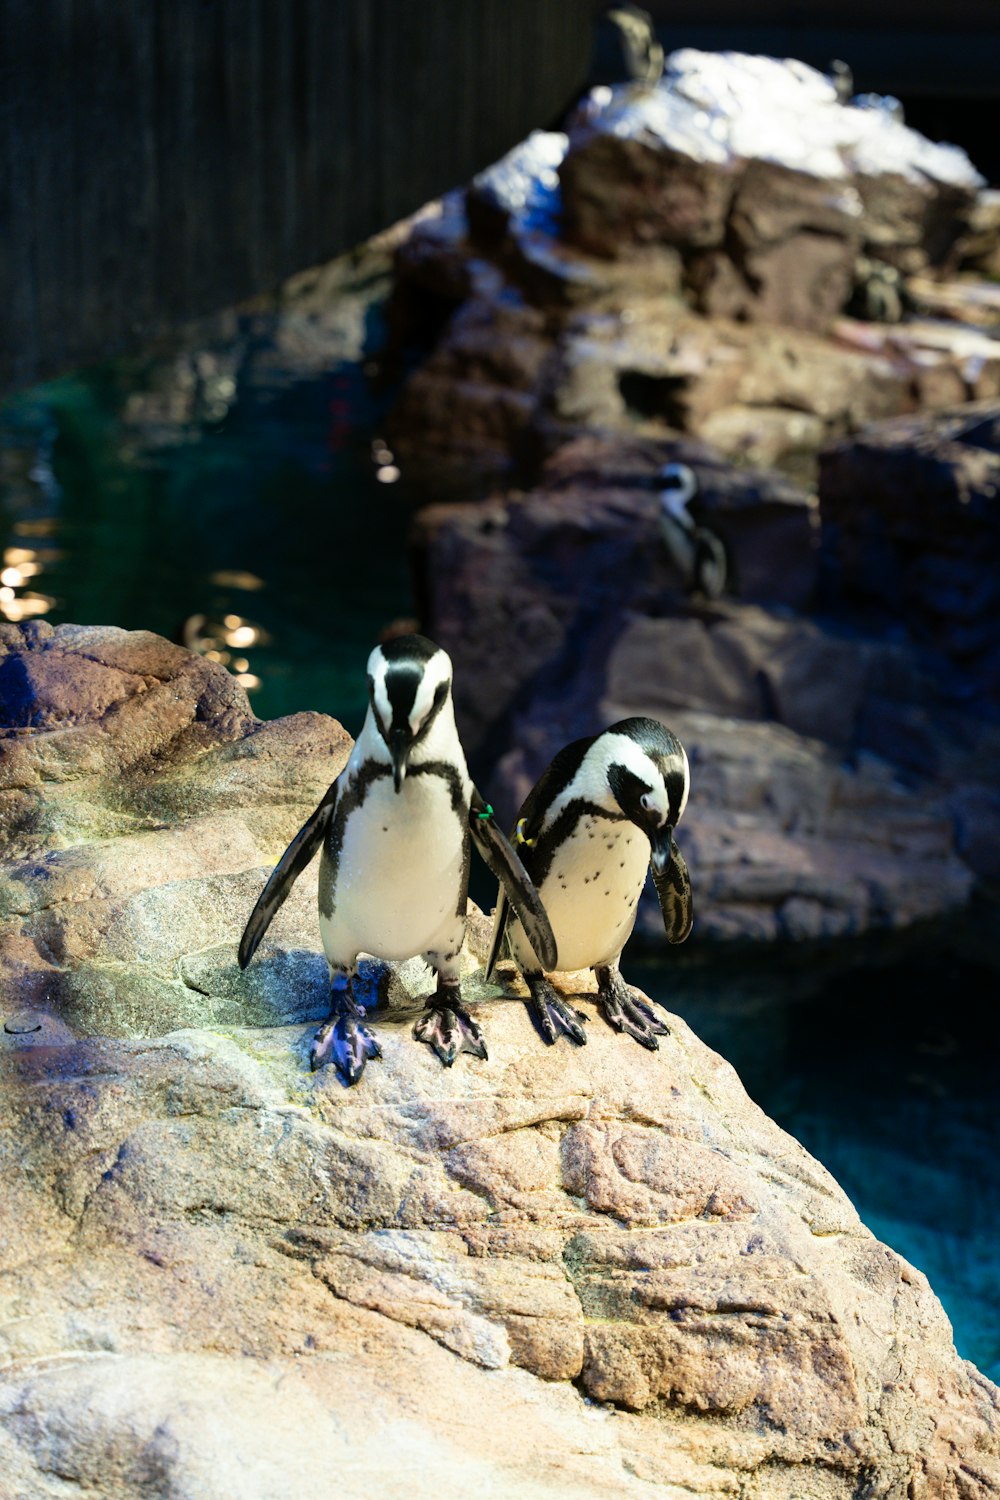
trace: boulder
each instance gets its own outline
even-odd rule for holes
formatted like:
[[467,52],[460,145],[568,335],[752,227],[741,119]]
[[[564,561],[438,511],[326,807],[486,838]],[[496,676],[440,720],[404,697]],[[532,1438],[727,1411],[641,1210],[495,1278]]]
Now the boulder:
[[[566,727],[561,717],[553,727],[529,707],[516,725],[512,749],[500,760],[490,785],[496,807],[515,810],[553,754],[585,727],[591,731],[635,714],[657,717],[681,737],[692,767],[692,791],[677,837],[690,870],[696,894],[696,925],[691,944],[811,942],[902,929],[951,915],[966,906],[974,883],[969,856],[957,851],[956,813],[942,788],[912,788],[887,761],[869,752],[847,757],[826,743],[775,723],[665,704],[655,676],[632,676],[636,643],[625,639],[611,661],[614,675],[593,710],[593,722]],[[650,949],[665,949],[662,915],[650,890],[640,900],[637,939]],[[643,655],[661,665],[668,659],[654,640],[645,640]],[[995,832],[996,808],[988,809]]]
[[913,636],[940,651],[996,703],[1000,697],[1000,585],[995,564],[1000,544],[1000,404],[993,401],[880,424],[823,452],[820,481],[824,577],[829,595],[842,606],[857,606],[906,626]]
[[[994,789],[1000,730],[944,656],[917,646],[890,623],[860,631],[849,619],[796,612],[811,602],[816,512],[788,482],[721,464],[689,441],[669,445],[595,435],[570,443],[550,458],[538,489],[474,504],[428,508],[417,517],[415,543],[425,625],[454,657],[458,718],[481,780],[505,818],[511,819],[537,776],[562,745],[630,714],[649,714],[676,728],[699,768],[680,836],[696,874],[699,902],[698,940],[814,938],[904,927],[963,908],[976,878],[993,879],[1000,840],[1000,806]],[[726,540],[742,595],[709,602],[688,596],[658,533],[656,475],[667,456],[695,468],[704,498],[703,521]],[[643,926],[650,940],[663,944],[661,924],[651,904]]]
[[0,1376],[0,1471],[5,1499],[57,1500],[86,1487],[108,1500],[191,1493],[207,1500],[431,1496],[474,1481],[486,1494],[644,1498],[694,1492],[711,1500],[876,1497],[989,1497],[1000,1493],[1000,1393],[954,1352],[949,1324],[923,1275],[869,1233],[829,1174],[748,1099],[732,1069],[677,1020],[656,1055],[629,1045],[600,1022],[583,996],[591,1021],[588,1047],[544,1049],[517,999],[482,1005],[492,1057],[446,1070],[410,1037],[410,1018],[381,1023],[384,1056],[350,1092],[329,1072],[308,1073],[302,1027],[197,1026],[142,1040],[4,1034],[0,1048],[3,1313]]
[[824,330],[849,300],[859,251],[908,271],[942,262],[971,219],[982,180],[958,148],[934,145],[882,109],[842,104],[833,81],[797,61],[684,49],[669,56],[662,82],[644,91],[624,86],[592,92],[570,129],[569,146],[560,168],[566,238],[593,253],[622,256],[634,245],[665,242],[682,250],[687,282],[703,312]]
[[[3,794],[0,1098],[0,1492],[5,1500],[60,1500],[85,1490],[109,1500],[196,1494],[206,1500],[434,1496],[475,1483],[486,1494],[642,1499],[669,1493],[730,1497],[985,1497],[1000,1494],[1000,1394],[954,1351],[948,1321],[922,1274],[869,1234],[830,1175],[749,1100],[732,1069],[676,1018],[655,1055],[633,1046],[599,1021],[583,975],[561,977],[590,1017],[589,1046],[542,1047],[515,984],[466,983],[490,1041],[489,1063],[463,1058],[448,1071],[410,1035],[427,977],[421,963],[364,969],[384,1051],[355,1090],[307,1067],[308,1035],[328,1004],[310,878],[302,877],[246,975],[235,966],[235,941],[269,865],[344,762],[350,742],[335,722],[310,714],[262,725],[224,669],[142,632],[32,625],[3,628]],[[473,911],[465,966],[481,968],[489,925]]]
[[705,444],[592,436],[568,444],[549,460],[537,489],[484,502],[426,507],[416,518],[413,536],[422,617],[428,632],[451,652],[456,663],[455,699],[463,740],[474,756],[500,732],[540,672],[599,672],[600,657],[629,610],[659,608],[685,586],[661,539],[658,474],[666,462],[681,460],[696,471],[706,521],[725,539],[742,597],[799,607],[810,598],[815,582],[815,502],[778,474],[733,469]]
[[[254,719],[242,687],[222,667],[146,632],[37,623],[0,626],[0,746],[0,991],[17,995],[19,1009],[52,1011],[71,1024],[113,1035],[161,1031],[196,1018],[206,1021],[205,973],[222,951],[229,969],[235,921],[249,914],[266,874],[344,764],[352,742],[337,723],[307,712],[268,724]],[[261,967],[237,996],[214,993],[214,1018],[272,1021],[315,1005],[311,959],[279,975]],[[301,882],[280,918],[311,933],[315,921],[306,882]]]

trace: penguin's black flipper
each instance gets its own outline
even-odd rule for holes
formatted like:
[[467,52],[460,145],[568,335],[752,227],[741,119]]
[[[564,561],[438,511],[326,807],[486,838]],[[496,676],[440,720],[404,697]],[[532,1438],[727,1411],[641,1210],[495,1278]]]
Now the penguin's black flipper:
[[[557,968],[558,956],[554,934],[538,893],[513,846],[496,823],[492,809],[474,788],[470,808],[470,825],[473,837],[482,858],[500,883],[502,891],[522,926],[529,942],[544,969],[550,971]],[[488,974],[499,951],[495,943]]]
[[510,909],[502,884],[499,889],[496,909],[494,915],[494,929],[492,945],[485,971],[487,982],[491,979],[497,963],[504,953]]
[[686,863],[671,834],[671,857],[663,872],[658,874],[651,866],[651,872],[662,912],[666,934],[669,942],[675,944],[682,942],[689,936],[693,923],[693,904],[691,883]]
[[328,790],[318,807],[293,839],[269,878],[246,925],[238,948],[238,961],[240,969],[246,969],[276,912],[286,898],[294,882],[316,854],[323,840],[333,813],[336,796],[337,780]]

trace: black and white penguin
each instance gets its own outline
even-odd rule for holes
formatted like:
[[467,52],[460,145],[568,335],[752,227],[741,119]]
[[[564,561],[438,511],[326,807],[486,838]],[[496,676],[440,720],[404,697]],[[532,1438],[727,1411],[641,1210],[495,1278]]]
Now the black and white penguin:
[[[520,810],[514,834],[525,865],[543,901],[555,935],[562,971],[595,970],[600,1004],[608,1023],[653,1050],[658,1036],[669,1028],[627,985],[619,971],[619,957],[635,923],[638,899],[649,869],[656,887],[669,942],[681,943],[691,931],[693,916],[690,878],[673,833],[688,800],[690,777],[687,756],[677,737],[655,720],[637,717],[621,721],[595,737],[578,740],[559,752],[532,790]],[[568,1005],[545,978],[546,963],[501,891],[496,910],[488,976],[499,959],[508,955],[518,964],[530,991],[529,1007],[545,1041],[555,1042],[560,1029],[582,1045],[586,1040],[580,1013]]]
[[461,1004],[459,965],[465,928],[471,839],[504,889],[535,949],[554,963],[557,955],[551,927],[524,867],[470,779],[456,728],[451,694],[452,668],[448,655],[425,637],[407,634],[375,648],[368,659],[369,706],[364,725],[345,768],[276,866],[247,923],[239,948],[239,966],[245,969],[294,881],[322,845],[318,892],[320,929],[332,984],[331,1014],[312,1042],[310,1057],[313,1070],[332,1060],[347,1084],[358,1081],[369,1058],[380,1056],[380,1048],[352,991],[359,952],[394,961],[422,955],[437,975],[437,989],[413,1031],[448,1067],[463,1050],[487,1058],[481,1030]]
[[690,590],[711,599],[719,598],[726,588],[729,572],[726,550],[721,538],[709,528],[697,523],[688,509],[698,493],[698,481],[692,469],[683,463],[667,463],[660,472],[661,533],[668,550]]

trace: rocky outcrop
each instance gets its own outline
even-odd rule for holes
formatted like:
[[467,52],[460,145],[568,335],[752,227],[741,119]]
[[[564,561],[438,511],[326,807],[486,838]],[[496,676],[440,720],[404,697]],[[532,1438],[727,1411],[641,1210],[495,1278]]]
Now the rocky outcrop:
[[[391,317],[399,342],[433,347],[406,379],[390,420],[391,437],[413,476],[430,460],[436,485],[448,461],[468,485],[469,475],[508,479],[534,474],[540,457],[589,429],[652,436],[678,430],[703,438],[741,462],[795,468],[828,440],[877,420],[969,399],[988,399],[1000,393],[1000,343],[960,323],[917,321],[885,328],[840,318],[827,337],[798,328],[740,322],[729,316],[700,317],[680,299],[678,265],[668,249],[645,249],[620,262],[602,262],[560,244],[545,230],[510,230],[499,246],[480,247],[471,238],[463,206],[452,198],[439,216],[418,222],[397,257]],[[429,298],[439,317],[428,325]]]
[[[969,702],[973,682],[890,627],[860,631],[847,619],[809,614],[816,557],[816,509],[778,476],[730,468],[696,445],[590,437],[568,445],[549,461],[538,488],[502,499],[424,510],[415,529],[426,625],[454,656],[459,721],[498,806],[511,819],[536,777],[562,745],[629,714],[651,714],[676,728],[699,768],[679,837],[699,878],[699,938],[781,939],[855,934],[877,927],[900,927],[954,911],[968,900],[974,875],[993,878],[1000,810],[990,766],[1000,750],[1000,731]],[[704,492],[703,519],[727,545],[740,594],[710,603],[689,597],[658,532],[658,472],[668,458],[690,463]],[[663,941],[654,905],[646,911],[648,936]]]
[[880,424],[823,452],[821,466],[823,561],[828,590],[842,602],[903,624],[915,636],[941,652],[995,701],[1000,700],[1000,583],[995,565],[1000,541],[1000,404],[984,402],[927,416]]
[[988,1497],[1000,1489],[1000,1412],[995,1388],[954,1356],[948,1323],[922,1275],[869,1235],[830,1176],[747,1099],[733,1071],[678,1022],[658,1055],[630,1049],[593,1019],[586,1049],[544,1051],[519,1004],[485,1006],[491,1062],[445,1070],[396,1023],[382,1025],[385,1055],[354,1091],[305,1070],[300,1028],[187,1030],[144,1042],[6,1037],[2,1048],[4,1356],[0,1377],[0,1493],[49,1500],[88,1487],[110,1500],[158,1494],[249,1497],[427,1495],[475,1480],[506,1495],[644,1496],[693,1490],[707,1497],[853,1496]]
[[541,485],[528,493],[479,503],[424,508],[416,518],[413,537],[425,624],[461,664],[455,683],[455,700],[465,743],[473,755],[501,732],[539,674],[593,673],[628,611],[659,607],[665,597],[683,600],[685,584],[661,541],[658,475],[666,462],[682,461],[695,467],[706,516],[725,538],[741,588],[749,599],[774,599],[793,607],[809,600],[816,580],[816,505],[780,475],[735,470],[705,445],[688,442],[614,441],[594,435],[565,446],[547,463]]
[[[959,810],[942,787],[912,787],[882,758],[869,753],[852,755],[774,722],[680,708],[666,700],[654,673],[632,675],[638,664],[659,666],[688,643],[660,638],[653,622],[636,620],[612,655],[603,693],[592,706],[593,719],[551,723],[536,700],[515,725],[513,746],[499,762],[491,780],[497,805],[515,810],[553,754],[575,735],[638,713],[660,718],[679,735],[692,764],[692,794],[677,836],[689,867],[696,872],[697,922],[694,943],[801,943],[904,928],[958,911],[972,890],[974,847],[958,833]],[[650,947],[664,947],[662,915],[651,892],[640,900],[638,932]]]
[[685,279],[705,313],[824,330],[849,300],[858,252],[910,271],[941,261],[966,224],[982,181],[961,150],[931,144],[883,109],[841,104],[833,80],[798,62],[685,49],[670,56],[662,83],[644,91],[625,87],[593,93],[580,109],[561,168],[566,238],[591,252],[618,257],[636,243],[675,245],[685,258]]
[[[413,479],[429,461],[439,490],[443,460],[450,461],[459,487],[482,491],[483,479],[534,480],[540,457],[591,427],[656,435],[673,428],[701,437],[741,462],[805,472],[820,445],[878,419],[1000,394],[1000,343],[966,325],[981,322],[991,289],[970,277],[940,290],[941,264],[981,253],[995,227],[995,206],[961,151],[928,142],[880,109],[840,105],[831,81],[799,63],[686,51],[671,58],[661,86],[594,90],[563,132],[536,132],[500,162],[418,219],[397,254],[388,364],[396,370],[402,349],[419,350],[391,419],[392,440]],[[879,324],[838,316],[847,309]]]
[[[303,877],[247,975],[235,968],[235,941],[267,866],[342,763],[349,743],[338,726],[316,714],[261,725],[223,669],[146,634],[78,627],[3,627],[3,843],[2,856],[3,1025],[0,1042],[0,1496],[62,1500],[85,1489],[107,1500],[195,1494],[208,1500],[428,1495],[469,1484],[507,1495],[775,1497],[985,1497],[1000,1494],[1000,1397],[954,1350],[948,1322],[922,1275],[871,1236],[829,1174],[751,1104],[732,1070],[677,1019],[655,1055],[624,1043],[579,999],[591,1020],[588,1046],[543,1048],[514,992],[467,982],[490,1043],[490,1060],[444,1068],[409,1035],[425,978],[421,964],[365,971],[385,1053],[353,1091],[307,1066],[308,1027],[327,1006],[310,879]],[[489,928],[473,918],[466,965],[481,963]]]
[[[351,741],[338,724],[307,712],[267,724],[254,719],[243,690],[224,669],[146,632],[37,623],[0,626],[0,715],[7,726],[0,739],[0,991],[28,1011],[38,1006],[87,1031],[152,1034],[196,1019],[267,1022],[292,1019],[314,1003],[306,974],[293,969],[272,985],[262,971],[236,994],[207,984],[215,966],[230,970],[234,913],[249,913],[264,875],[345,762]],[[287,917],[313,925],[309,900],[296,892]],[[211,1015],[204,1010],[208,990],[214,995]]]

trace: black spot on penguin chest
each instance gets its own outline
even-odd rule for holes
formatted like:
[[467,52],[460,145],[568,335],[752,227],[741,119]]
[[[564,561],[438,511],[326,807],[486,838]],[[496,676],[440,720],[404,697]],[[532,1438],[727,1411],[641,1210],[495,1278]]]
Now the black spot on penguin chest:
[[607,884],[606,895],[613,895],[613,873],[626,869],[626,860],[617,857],[629,849],[635,832],[623,816],[610,813],[599,806],[581,801],[570,804],[562,811],[549,830],[539,837],[530,872],[543,893],[545,884],[553,880],[562,891],[579,882],[587,886],[604,880]]

